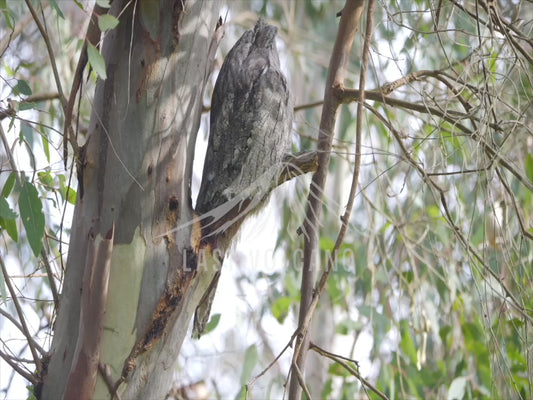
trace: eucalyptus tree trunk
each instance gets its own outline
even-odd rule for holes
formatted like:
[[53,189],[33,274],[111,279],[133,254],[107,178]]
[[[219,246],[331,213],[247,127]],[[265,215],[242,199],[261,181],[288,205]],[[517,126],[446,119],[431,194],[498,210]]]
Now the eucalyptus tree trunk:
[[[65,279],[49,360],[44,371],[40,398],[57,400],[64,396],[68,380],[77,379],[73,372],[83,356],[83,330],[89,327],[80,322],[80,314],[88,314],[81,305],[82,291],[92,289],[88,276],[94,278],[91,265],[108,262],[110,274],[98,352],[87,355],[97,379],[94,393],[84,393],[87,398],[110,398],[114,388],[122,398],[164,398],[172,381],[175,363],[198,301],[215,274],[216,270],[189,268],[193,238],[191,195],[190,188],[195,140],[200,121],[203,93],[209,73],[219,8],[216,1],[167,0],[143,1],[113,0],[110,15],[119,16],[120,24],[105,37],[102,50],[107,69],[107,79],[97,83],[88,141],[79,152],[78,199],[74,215]],[[101,371],[95,374],[95,362]],[[90,293],[96,297],[106,293]],[[107,385],[102,377],[107,375]]]

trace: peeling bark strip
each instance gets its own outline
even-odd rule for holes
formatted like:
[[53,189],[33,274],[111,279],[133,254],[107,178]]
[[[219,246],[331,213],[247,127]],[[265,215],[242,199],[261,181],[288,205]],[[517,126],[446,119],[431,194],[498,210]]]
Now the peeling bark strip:
[[107,299],[109,278],[113,245],[115,225],[106,234],[105,240],[91,237],[90,242],[90,248],[87,254],[83,284],[81,308],[81,316],[79,326],[79,334],[74,357],[64,397],[66,399],[78,399],[83,400],[92,398],[97,377],[100,352],[100,346],[104,324],[105,306]]
[[[203,241],[224,254],[231,240],[237,232],[245,218],[265,204],[281,173],[283,157],[290,151],[290,133],[293,116],[292,100],[286,79],[281,71],[275,40],[278,29],[259,20],[253,30],[246,31],[227,55],[216,81],[211,103],[210,126],[210,135],[196,211],[202,218]],[[194,321],[193,336],[199,336],[205,328],[216,289],[219,273],[217,273],[197,308]]]

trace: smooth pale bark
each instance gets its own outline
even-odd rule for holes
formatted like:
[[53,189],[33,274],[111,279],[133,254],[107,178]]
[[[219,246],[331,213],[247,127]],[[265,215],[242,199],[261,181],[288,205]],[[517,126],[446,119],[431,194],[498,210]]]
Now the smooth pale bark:
[[[171,0],[130,2],[125,0],[114,0],[110,14],[117,16],[121,12],[119,27],[107,33],[102,51],[107,64],[107,80],[98,82],[95,94],[88,141],[81,153],[82,170],[79,179],[79,198],[75,210],[65,279],[48,366],[43,378],[41,399],[61,399],[77,343],[83,270],[90,237],[104,236],[115,223],[115,235],[100,361],[110,366],[112,379],[119,379],[125,361],[150,322],[154,308],[165,288],[178,282],[185,267],[184,260],[191,245],[191,209],[190,186],[195,138],[199,126],[203,94],[210,66],[209,49],[215,30],[219,9],[217,1],[179,1]],[[119,389],[122,398],[164,398],[171,383],[177,356],[187,332],[194,309],[215,271],[201,270],[184,290],[162,336],[151,349],[136,357],[136,367]],[[109,397],[109,391],[99,376],[94,398]]]

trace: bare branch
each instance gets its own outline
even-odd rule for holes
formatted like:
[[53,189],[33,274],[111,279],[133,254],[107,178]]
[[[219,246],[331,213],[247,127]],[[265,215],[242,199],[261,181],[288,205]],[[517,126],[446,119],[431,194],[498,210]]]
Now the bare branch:
[[[367,99],[381,102],[394,107],[399,107],[439,117],[448,122],[470,136],[481,144],[484,150],[491,158],[495,162],[499,163],[515,176],[526,188],[533,192],[533,183],[513,166],[508,160],[481,137],[478,132],[473,131],[457,121],[464,119],[469,119],[474,118],[477,122],[479,119],[464,113],[452,110],[443,111],[425,104],[419,104],[393,98],[389,96],[385,96],[378,91],[374,90],[372,91],[366,91],[365,95]],[[357,101],[359,94],[358,90],[339,88],[339,95],[343,102],[348,102]],[[495,124],[491,123],[488,126],[498,131],[501,129]]]
[[65,109],[64,135],[63,142],[63,149],[64,165],[66,169],[68,157],[68,152],[67,143],[70,142],[73,148],[75,156],[78,156],[78,146],[76,138],[73,136],[72,121],[73,110],[77,94],[81,87],[83,77],[83,73],[88,61],[88,56],[87,51],[88,43],[97,46],[100,40],[101,32],[97,22],[97,18],[98,16],[106,13],[108,9],[102,7],[98,4],[95,4],[90,18],[85,40],[80,54],[70,92],[67,105]]
[[34,361],[36,365],[36,369],[40,372],[41,367],[39,355],[33,343],[32,335],[31,335],[25,319],[24,314],[10,277],[8,274],[6,266],[2,257],[0,257],[0,265],[2,272],[4,276],[5,283],[7,287],[16,310],[22,330],[22,332],[26,339],[32,355]]
[[29,382],[33,385],[37,384],[38,383],[38,379],[32,374],[27,371],[20,366],[19,363],[14,361],[11,357],[4,353],[5,352],[0,351],[0,358],[1,358],[8,364],[20,375]]
[[[0,40],[0,57],[2,57],[5,51],[8,47],[11,41],[13,41],[33,19],[31,13],[28,13],[17,23],[9,35],[5,35],[3,39]],[[43,8],[48,6],[48,4],[43,4]]]
[[[24,333],[23,327],[22,326],[12,315],[5,311],[0,308],[0,315],[4,316],[7,319],[12,323],[14,324],[17,329],[23,333]],[[32,342],[35,347],[39,352],[41,354],[45,354],[46,352],[39,344],[35,342],[32,337]]]
[[54,54],[48,33],[47,34],[46,29],[40,20],[35,9],[33,7],[30,0],[25,0],[27,6],[45,42],[49,56],[56,84],[58,90],[59,96],[64,113],[66,111],[67,103],[62,87],[60,79]]
[[514,211],[517,217],[522,235],[526,237],[531,240],[533,240],[533,235],[526,226],[523,218],[522,214],[519,209],[516,198],[508,183],[502,175],[501,171],[496,167],[496,172],[505,190],[511,199]]
[[[400,147],[405,158],[421,176],[426,184],[432,189],[436,191],[438,196],[436,197],[441,204],[444,211],[443,216],[455,235],[468,252],[473,255],[475,259],[499,284],[506,296],[510,299],[509,304],[514,308],[531,323],[533,323],[533,317],[528,312],[533,312],[533,310],[529,310],[522,306],[516,297],[495,272],[485,262],[483,258],[462,233],[461,230],[454,221],[447,202],[444,189],[440,187],[412,157],[406,147],[399,132],[380,114],[377,111],[372,109],[374,114],[386,125],[393,134],[396,141]],[[495,294],[500,292],[492,287]]]
[[386,395],[373,385],[367,380],[355,369],[350,366],[346,361],[352,362],[357,365],[358,365],[357,361],[345,358],[345,357],[329,352],[321,348],[314,343],[310,343],[310,349],[323,356],[330,359],[343,367],[359,380],[363,386],[367,387],[382,399],[386,400],[390,399]]
[[20,103],[29,103],[46,101],[59,99],[60,97],[59,93],[55,92],[44,92],[42,93],[38,93],[30,95],[23,99]]
[[307,152],[302,152],[297,154],[291,155],[286,156],[284,160],[285,167],[282,172],[278,180],[278,186],[285,182],[293,178],[304,174],[309,172],[313,172],[317,170],[318,164],[318,153],[314,151]]
[[52,269],[52,268],[48,260],[48,256],[43,246],[41,250],[41,257],[48,277],[50,288],[51,289],[54,302],[54,306],[56,310],[59,305],[59,294]]
[[[301,294],[298,329],[307,332],[306,319],[312,301],[317,269],[315,255],[318,248],[319,228],[319,222],[322,209],[323,190],[325,186],[330,160],[334,131],[338,110],[341,103],[336,94],[336,88],[341,87],[344,81],[346,70],[346,66],[360,21],[364,4],[363,0],[347,0],[340,19],[338,32],[328,69],[328,77],[326,83],[319,135],[318,148],[318,168],[313,177],[308,200],[305,222],[302,229],[304,233],[304,263],[302,273]],[[299,399],[301,395],[301,387],[300,376],[304,373],[306,356],[309,338],[305,334],[297,337],[292,364],[292,369],[300,372],[291,376],[289,390],[289,399]]]
[[249,381],[246,385],[247,390],[253,386],[253,384],[269,370],[274,364],[278,362],[278,361],[288,348],[292,346],[293,341],[296,335],[292,335],[291,339],[279,353],[273,360],[272,362],[267,365],[264,369]]

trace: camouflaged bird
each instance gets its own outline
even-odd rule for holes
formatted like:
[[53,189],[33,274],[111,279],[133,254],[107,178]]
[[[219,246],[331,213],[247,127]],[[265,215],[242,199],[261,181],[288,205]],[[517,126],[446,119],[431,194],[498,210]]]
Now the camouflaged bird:
[[[196,213],[201,216],[203,241],[218,249],[222,257],[245,218],[265,204],[279,177],[284,156],[290,151],[290,134],[293,116],[293,103],[286,79],[280,69],[280,63],[275,41],[278,29],[259,19],[253,30],[246,31],[229,52],[218,75],[211,102],[210,132],[201,185],[196,206]],[[197,308],[194,320],[193,336],[199,336],[205,329],[220,272],[219,270]]]

